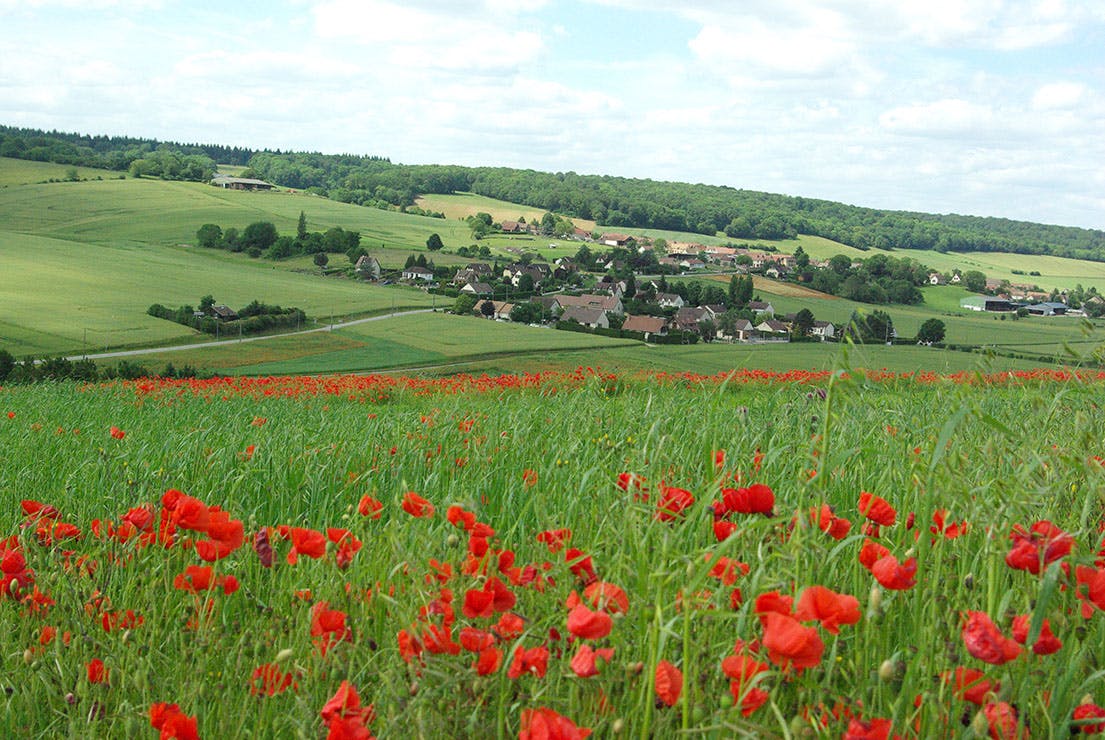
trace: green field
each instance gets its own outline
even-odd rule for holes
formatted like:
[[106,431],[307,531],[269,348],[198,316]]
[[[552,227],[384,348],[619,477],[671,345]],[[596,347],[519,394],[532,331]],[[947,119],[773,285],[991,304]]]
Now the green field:
[[118,179],[123,173],[80,166],[80,167],[53,163],[5,158],[0,157],[0,189],[15,186],[43,183],[53,180],[67,180],[71,170],[76,170],[77,176],[81,180],[110,179]]
[[6,310],[0,321],[0,344],[16,355],[70,353],[168,342],[200,336],[191,329],[146,315],[145,310],[154,302],[172,306],[198,304],[200,297],[211,293],[217,301],[239,308],[253,300],[303,308],[309,316],[325,320],[329,315],[366,314],[388,310],[395,306],[418,307],[431,305],[431,297],[420,291],[396,286],[376,287],[354,281],[290,272],[261,260],[230,259],[223,253],[184,247],[141,246],[125,240],[115,244],[89,243],[25,235],[0,230],[0,258],[4,265],[5,280],[0,284],[0,303]]

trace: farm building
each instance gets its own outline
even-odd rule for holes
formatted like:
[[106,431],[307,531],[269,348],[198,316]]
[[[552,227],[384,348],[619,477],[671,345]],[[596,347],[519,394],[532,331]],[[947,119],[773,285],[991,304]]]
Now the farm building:
[[995,297],[980,295],[974,295],[961,300],[960,304],[962,308],[975,311],[1004,312],[1016,311],[1017,306],[1009,300]]
[[225,176],[217,176],[211,180],[210,184],[217,187],[228,189],[258,191],[264,191],[271,190],[276,186],[263,180],[248,178],[240,178]]

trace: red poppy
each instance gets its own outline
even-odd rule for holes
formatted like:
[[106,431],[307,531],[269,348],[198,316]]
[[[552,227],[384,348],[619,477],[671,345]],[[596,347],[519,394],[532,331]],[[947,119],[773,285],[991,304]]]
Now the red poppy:
[[512,662],[507,674],[509,679],[516,679],[524,675],[531,674],[541,678],[545,677],[549,656],[549,651],[545,646],[539,646],[528,649],[519,644],[514,651]]
[[723,519],[714,520],[713,527],[715,537],[718,542],[722,542],[726,540],[737,532],[738,528],[737,523]]
[[252,695],[266,695],[271,697],[290,689],[297,690],[298,686],[291,672],[284,672],[277,663],[268,663],[257,667],[252,673],[250,691]]
[[636,474],[624,472],[617,476],[616,486],[624,491],[628,491],[630,487],[640,490],[645,482],[644,478]]
[[109,432],[111,437],[117,440],[121,440],[125,437],[126,433],[122,430],[115,426],[111,426]]
[[873,522],[885,526],[890,526],[895,523],[897,514],[896,510],[884,499],[863,490],[860,495],[858,506],[860,513]]
[[214,562],[228,556],[244,544],[244,530],[242,520],[230,519],[228,512],[223,511],[210,512],[206,531],[209,539],[196,541],[195,546],[197,555],[206,562]]
[[[747,575],[751,567],[747,564],[732,558],[725,556],[719,556],[712,567],[709,574],[710,576],[718,579],[725,585],[730,586],[734,584],[739,575]],[[711,554],[707,552],[706,559],[708,563],[711,558]]]
[[592,558],[577,548],[568,548],[565,553],[565,558],[569,566],[569,569],[575,576],[586,584],[590,584],[598,580],[594,568]]
[[360,500],[358,504],[358,512],[363,516],[378,520],[381,516],[383,504],[372,496],[366,494]]
[[531,487],[537,484],[538,480],[538,475],[536,471],[526,468],[523,473],[523,482],[526,487]]
[[732,513],[773,515],[775,499],[772,489],[766,485],[757,483],[745,488],[721,488],[722,500],[720,505],[715,504],[715,516],[724,516]]
[[1019,722],[1017,710],[1006,702],[988,703],[983,710],[984,714],[989,726],[989,736],[995,740],[1018,740],[1029,737]]
[[986,703],[988,698],[997,693],[1000,688],[1000,682],[992,682],[979,670],[959,666],[953,672],[946,672],[941,676],[946,683],[950,683],[954,696],[959,699],[973,703],[981,707]]
[[460,643],[465,650],[478,653],[494,645],[495,639],[493,635],[488,632],[471,627],[463,627],[460,632]]
[[325,656],[331,647],[342,641],[352,641],[352,631],[346,624],[346,612],[330,609],[328,601],[319,601],[311,607],[311,624],[310,633],[315,644],[321,655]]
[[733,699],[734,705],[739,705],[743,716],[749,716],[769,699],[768,692],[754,685],[756,676],[770,669],[768,664],[759,661],[740,651],[736,654],[726,657],[722,662],[722,670],[726,676],[730,678],[730,689]]
[[280,526],[279,531],[285,539],[290,539],[293,546],[285,558],[289,564],[296,564],[299,554],[315,559],[320,559],[325,555],[327,538],[323,533],[312,529],[297,527]]
[[525,626],[524,620],[520,617],[510,612],[503,614],[492,628],[493,633],[500,639],[506,641],[513,640],[522,634]]
[[1076,566],[1075,571],[1076,592],[1077,596],[1082,603],[1081,611],[1083,618],[1088,619],[1093,615],[1095,609],[1105,610],[1105,568],[1093,568],[1086,566]]
[[174,589],[196,593],[216,588],[221,588],[225,594],[231,594],[238,590],[240,585],[235,576],[231,575],[214,576],[213,569],[209,566],[202,566],[188,565],[183,573],[179,574],[174,578]]
[[609,614],[628,613],[629,607],[628,596],[622,588],[612,583],[597,581],[588,585],[584,590],[584,597],[596,608],[604,611]]
[[574,722],[550,709],[542,707],[522,710],[519,740],[582,740],[590,736],[592,730],[582,727],[577,727]]
[[916,584],[916,575],[917,565],[916,558],[912,557],[901,563],[892,555],[886,555],[876,561],[870,570],[880,585],[890,590],[907,590],[913,588]]
[[109,671],[105,666],[101,659],[96,658],[86,664],[87,676],[89,683],[94,684],[105,684],[109,683]]
[[761,618],[761,624],[763,615],[770,612],[791,616],[792,612],[793,597],[783,595],[776,591],[770,591],[762,594],[757,597],[754,604],[754,613]]
[[536,536],[537,541],[546,545],[550,553],[554,554],[560,551],[566,544],[571,539],[572,533],[570,529],[558,529],[556,530],[547,530],[540,533]]
[[570,633],[581,639],[600,639],[607,636],[611,631],[613,623],[610,615],[602,611],[592,611],[583,604],[579,604],[570,611],[567,621],[567,627]]
[[667,660],[661,660],[656,667],[654,682],[655,691],[661,702],[670,707],[675,705],[679,700],[683,687],[683,673]]
[[[1047,655],[1055,653],[1062,648],[1062,643],[1051,630],[1049,620],[1044,618],[1038,637],[1032,648],[1033,653],[1040,655]],[[1031,623],[1031,615],[1020,615],[1013,618],[1012,634],[1015,641],[1022,645],[1027,645],[1027,640]]]
[[657,502],[657,506],[654,517],[660,521],[667,522],[682,516],[684,511],[694,503],[695,498],[689,491],[679,488],[663,486],[661,498]]
[[1074,722],[1079,723],[1072,730],[1086,734],[1105,733],[1105,722],[1094,723],[1087,721],[1094,719],[1101,719],[1105,720],[1105,708],[1099,706],[1091,702],[1078,705],[1073,712],[1072,718]]
[[327,724],[330,731],[328,737],[334,740],[341,738],[354,738],[365,740],[372,737],[366,726],[375,718],[374,706],[363,707],[356,689],[347,681],[343,681],[333,697],[329,699],[320,712],[321,717]]
[[930,527],[930,531],[935,535],[942,535],[947,539],[954,539],[966,533],[968,526],[966,521],[950,524],[946,524],[947,510],[939,509],[933,512],[932,519],[933,523]]
[[827,504],[823,504],[818,508],[811,509],[811,517],[821,530],[836,540],[844,539],[849,533],[851,526],[851,522],[847,519],[835,515],[832,508]]
[[870,571],[876,562],[882,558],[888,556],[890,553],[889,549],[877,542],[870,539],[865,539],[864,543],[859,553],[858,558],[861,564]]
[[485,676],[497,672],[501,666],[503,658],[503,651],[497,647],[489,646],[479,652],[477,659],[474,664],[479,676]]
[[852,716],[842,740],[885,740],[889,738],[892,727],[891,719],[875,718],[864,720]]
[[848,625],[857,623],[861,616],[858,600],[853,596],[837,593],[823,586],[816,585],[806,588],[801,594],[795,607],[794,617],[801,621],[817,620],[825,630],[833,634],[839,634],[839,625]]
[[1003,636],[986,613],[977,611],[969,611],[962,632],[962,637],[969,654],[990,664],[1001,665],[1018,657],[1023,649],[1013,640]]
[[1045,519],[1033,524],[1029,531],[1025,531],[1020,525],[1015,525],[1010,535],[1013,545],[1010,551],[1006,554],[1005,561],[1012,568],[1026,571],[1037,575],[1051,563],[1066,556],[1072,551],[1074,538]]
[[190,717],[181,712],[178,704],[160,703],[155,703],[151,705],[149,714],[151,726],[160,731],[160,739],[165,740],[199,740],[197,719],[194,715]]
[[799,670],[819,665],[824,649],[824,645],[815,627],[804,627],[793,617],[775,612],[768,612],[759,616],[764,629],[762,644],[768,651],[768,657],[774,663],[784,668],[792,666]]
[[613,658],[614,648],[606,648],[594,649],[588,644],[582,643],[570,663],[571,670],[578,676],[584,678],[598,675],[599,671],[596,664],[596,659],[601,658],[608,664]]
[[433,505],[426,499],[414,492],[407,492],[404,495],[401,505],[404,511],[412,516],[422,518],[428,518],[433,516],[435,510]]
[[272,568],[274,555],[269,536],[269,527],[262,527],[255,535],[253,543],[253,548],[264,568]]

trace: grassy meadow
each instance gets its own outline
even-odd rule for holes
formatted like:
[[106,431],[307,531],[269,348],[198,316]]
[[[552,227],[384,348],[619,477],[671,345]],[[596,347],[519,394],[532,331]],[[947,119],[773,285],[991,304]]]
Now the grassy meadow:
[[914,379],[857,373],[747,373],[735,376],[573,374],[439,379],[344,377],[49,385],[0,389],[0,521],[5,534],[0,609],[6,737],[156,736],[156,723],[203,737],[308,737],[366,730],[380,738],[513,737],[560,717],[601,737],[841,736],[847,731],[904,736],[1065,736],[1105,703],[1105,598],[1101,593],[1101,507],[1105,499],[1100,382],[1057,373]]

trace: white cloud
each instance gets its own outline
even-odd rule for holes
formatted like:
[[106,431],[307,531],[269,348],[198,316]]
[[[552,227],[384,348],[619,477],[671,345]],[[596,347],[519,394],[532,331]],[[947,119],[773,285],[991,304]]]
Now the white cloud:
[[1066,109],[1076,106],[1087,94],[1086,86],[1081,83],[1062,81],[1045,84],[1038,88],[1033,95],[1031,101],[1033,109],[1042,110]]
[[884,129],[893,133],[926,136],[964,136],[990,132],[998,122],[998,118],[989,106],[958,99],[946,99],[927,103],[900,106],[889,110],[880,115],[879,122]]

